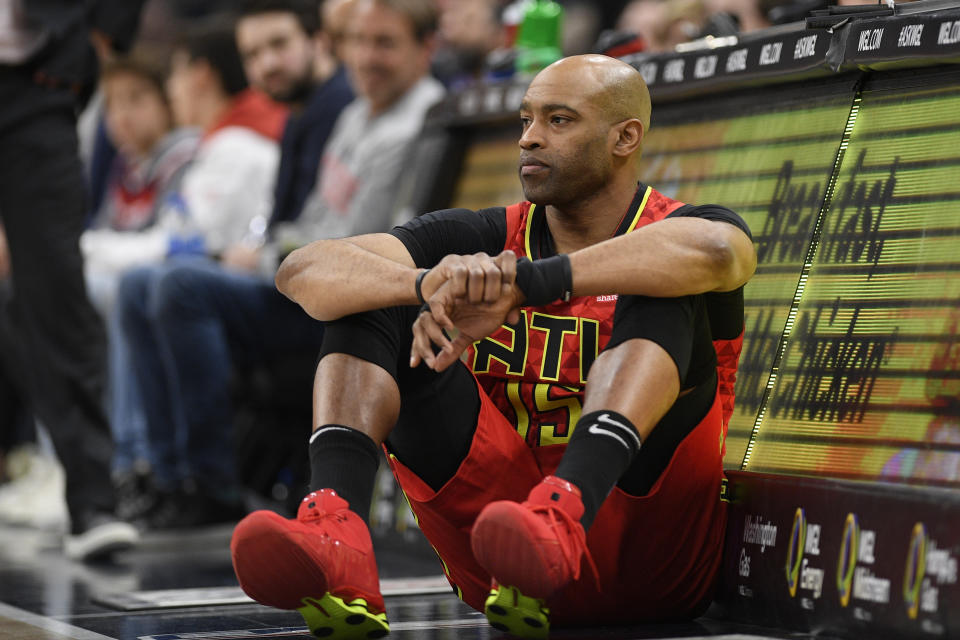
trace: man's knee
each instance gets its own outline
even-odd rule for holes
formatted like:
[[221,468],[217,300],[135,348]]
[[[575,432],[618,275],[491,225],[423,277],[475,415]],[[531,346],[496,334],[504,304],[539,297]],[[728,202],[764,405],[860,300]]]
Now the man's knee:
[[412,323],[414,316],[406,312],[406,308],[385,308],[351,315],[331,322],[326,323],[320,358],[333,354],[345,354],[376,365],[388,372],[395,382],[399,384],[399,362],[408,358]]
[[188,264],[171,266],[161,275],[155,284],[150,306],[150,315],[162,323],[171,320],[181,320],[203,316],[209,312],[210,291],[218,286],[219,280],[216,272]]
[[147,316],[147,306],[150,295],[151,285],[157,274],[156,267],[143,267],[130,270],[121,277],[118,285],[116,303],[122,328],[126,328]]

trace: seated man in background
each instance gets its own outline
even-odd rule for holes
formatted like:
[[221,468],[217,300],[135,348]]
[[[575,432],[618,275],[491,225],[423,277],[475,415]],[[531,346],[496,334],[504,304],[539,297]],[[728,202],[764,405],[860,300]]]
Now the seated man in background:
[[[248,86],[232,28],[202,25],[189,32],[172,54],[172,70],[167,83],[175,119],[182,126],[197,126],[203,133],[197,153],[163,201],[156,224],[139,234],[116,233],[108,240],[118,260],[127,260],[127,269],[119,284],[117,308],[124,346],[131,360],[127,371],[115,375],[133,380],[144,411],[152,474],[160,489],[169,493],[179,490],[184,467],[189,465],[175,443],[183,429],[175,394],[168,393],[165,378],[151,376],[154,367],[163,367],[152,330],[142,319],[151,307],[163,274],[181,261],[203,261],[208,256],[218,256],[248,235],[253,222],[264,217],[269,209],[279,158],[279,140],[289,111]],[[158,393],[172,406],[158,421],[152,414],[151,398]],[[239,504],[226,500],[208,505],[209,514],[225,511],[238,514]],[[99,247],[89,247],[90,255],[99,254]],[[126,517],[134,518],[142,514],[127,512]]]
[[718,383],[718,370],[735,370],[743,328],[743,286],[755,269],[756,255],[745,222],[725,207],[684,205],[641,183],[638,159],[650,118],[650,98],[640,73],[621,61],[602,56],[581,56],[560,60],[536,76],[521,103],[520,176],[527,202],[479,211],[449,210],[423,215],[390,232],[316,242],[289,255],[277,273],[277,287],[327,327],[314,387],[314,431],[309,441],[313,488],[293,521],[264,510],[249,515],[234,530],[231,548],[235,571],[245,592],[260,603],[301,612],[315,635],[343,638],[382,637],[388,629],[367,522],[380,445],[385,446],[394,473],[459,598],[485,613],[493,626],[519,636],[546,637],[550,621],[563,625],[606,624],[696,616],[709,604],[722,557],[726,512],[721,496],[726,407],[732,399],[732,386]]

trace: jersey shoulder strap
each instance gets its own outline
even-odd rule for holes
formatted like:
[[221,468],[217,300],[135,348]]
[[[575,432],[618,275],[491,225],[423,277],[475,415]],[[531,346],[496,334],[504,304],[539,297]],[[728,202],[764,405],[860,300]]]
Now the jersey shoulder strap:
[[528,221],[528,215],[532,204],[528,201],[523,201],[506,207],[506,232],[504,248],[512,250],[520,257],[526,255],[524,237],[525,239],[525,231]]
[[661,220],[674,211],[686,205],[681,202],[665,196],[651,187],[641,183],[627,212],[618,226],[614,234],[616,236],[631,232],[650,223]]
[[635,222],[629,230],[631,231],[635,229],[663,219],[676,210],[686,205],[682,202],[668,197],[653,188],[648,186],[636,216]]

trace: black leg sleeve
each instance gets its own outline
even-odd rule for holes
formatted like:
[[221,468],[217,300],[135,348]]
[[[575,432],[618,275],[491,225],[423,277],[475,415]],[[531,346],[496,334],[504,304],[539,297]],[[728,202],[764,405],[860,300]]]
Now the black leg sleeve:
[[439,374],[422,364],[413,370],[408,365],[412,336],[411,328],[419,310],[417,306],[389,308],[353,315],[327,323],[321,357],[333,353],[345,353],[380,366],[396,380],[401,396],[401,408],[397,423],[386,442],[388,449],[430,487],[437,490],[453,476],[467,454],[475,431],[480,402],[475,379],[466,366],[456,363]]

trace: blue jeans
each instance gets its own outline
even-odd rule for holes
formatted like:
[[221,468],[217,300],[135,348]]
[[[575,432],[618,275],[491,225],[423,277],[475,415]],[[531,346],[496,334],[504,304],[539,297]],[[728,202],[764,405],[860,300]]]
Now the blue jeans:
[[97,270],[85,265],[85,279],[90,300],[104,318],[108,340],[108,403],[110,420],[114,442],[114,449],[112,469],[114,473],[130,472],[138,461],[145,461],[152,464],[146,438],[146,426],[137,387],[132,378],[129,356],[120,326],[120,319],[116,303],[117,293],[122,273],[111,270]]
[[274,284],[256,276],[229,271],[212,262],[199,259],[185,259],[133,270],[121,280],[118,302],[122,330],[145,411],[155,476],[160,487],[169,489],[190,478],[204,491],[225,497],[237,495],[239,488],[233,448],[233,414],[229,386],[235,366],[251,367],[293,354],[319,353],[324,327],[275,290]]

